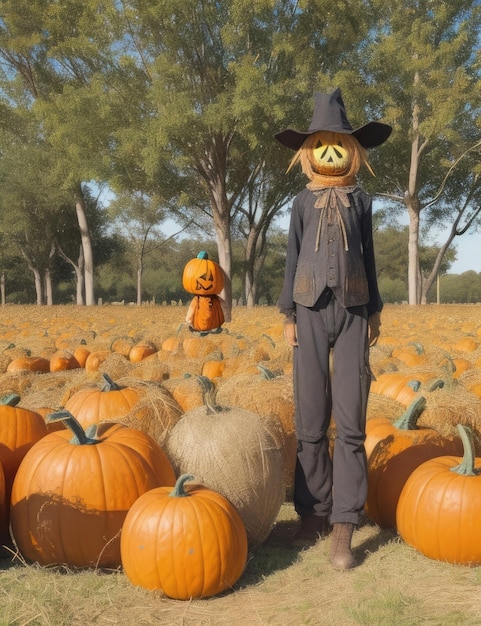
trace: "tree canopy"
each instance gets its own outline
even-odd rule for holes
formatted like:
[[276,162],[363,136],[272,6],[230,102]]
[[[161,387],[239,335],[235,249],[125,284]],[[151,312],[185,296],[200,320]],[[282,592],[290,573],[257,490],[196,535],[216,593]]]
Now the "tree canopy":
[[[299,172],[285,173],[291,155],[273,139],[273,133],[286,127],[308,128],[314,92],[341,86],[353,127],[377,118],[394,126],[390,141],[368,154],[377,178],[362,173],[361,184],[395,210],[408,212],[407,266],[408,302],[424,302],[453,240],[479,221],[481,194],[478,162],[481,150],[479,68],[480,2],[428,0],[354,0],[340,3],[324,0],[190,0],[180,3],[173,0],[64,0],[0,0],[0,175],[9,195],[0,200],[0,215],[5,226],[12,215],[17,234],[43,229],[45,249],[30,253],[33,272],[43,276],[60,249],[85,282],[86,303],[93,304],[94,255],[91,220],[99,224],[108,217],[99,205],[89,216],[83,191],[106,185],[119,197],[115,221],[138,227],[138,201],[155,210],[140,224],[142,232],[130,244],[132,251],[148,230],[162,240],[162,221],[168,215],[195,234],[204,231],[215,236],[218,260],[227,275],[225,301],[229,311],[235,282],[233,243],[242,242],[243,259],[235,263],[246,301],[253,305],[260,297],[259,288],[268,289],[262,271],[273,248],[275,219],[305,182]],[[420,253],[433,246],[429,233],[433,224],[448,227],[449,236],[426,261]],[[76,233],[58,228],[63,215],[76,216]],[[131,263],[132,271],[143,277],[142,256],[138,250]],[[21,237],[13,254],[21,252]]]

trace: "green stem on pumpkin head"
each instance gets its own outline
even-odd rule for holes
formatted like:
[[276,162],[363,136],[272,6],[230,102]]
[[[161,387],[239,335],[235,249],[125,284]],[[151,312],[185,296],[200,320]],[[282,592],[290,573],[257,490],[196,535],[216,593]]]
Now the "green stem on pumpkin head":
[[5,406],[9,406],[13,407],[17,405],[20,401],[20,397],[18,394],[12,393],[11,394],[7,394],[0,398],[0,404]]
[[464,453],[463,458],[460,464],[454,467],[450,468],[450,471],[456,472],[458,474],[468,476],[478,476],[481,472],[481,468],[475,468],[475,450],[472,430],[468,427],[458,423],[457,429],[462,441]]
[[46,422],[50,423],[62,421],[67,428],[74,434],[70,442],[75,445],[90,445],[99,443],[102,440],[95,438],[96,426],[92,424],[95,428],[90,427],[85,431],[76,418],[67,410],[62,410],[57,412],[46,415]]
[[186,497],[190,495],[189,493],[185,491],[184,486],[185,482],[194,480],[194,476],[186,473],[181,475],[177,480],[172,492],[170,492],[169,496],[174,497]]
[[418,427],[417,422],[424,409],[426,404],[426,400],[424,396],[420,396],[414,399],[404,412],[393,424],[394,427],[400,430],[416,430]]

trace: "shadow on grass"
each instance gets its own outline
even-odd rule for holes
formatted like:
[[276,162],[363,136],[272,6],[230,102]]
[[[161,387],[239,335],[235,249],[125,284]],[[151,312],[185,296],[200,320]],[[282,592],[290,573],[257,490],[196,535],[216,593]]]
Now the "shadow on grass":
[[273,528],[267,540],[261,545],[253,547],[250,552],[246,569],[238,584],[239,589],[258,584],[270,575],[278,571],[286,569],[298,561],[300,553],[310,546],[291,545],[291,541],[295,534],[299,523],[297,520],[283,520],[277,522]]
[[355,557],[357,564],[360,565],[372,554],[376,552],[381,548],[391,542],[399,536],[395,529],[383,529],[375,525],[367,523],[366,526],[371,526],[374,532],[358,545],[353,548],[353,553]]
[[[249,556],[249,560],[245,571],[236,588],[243,588],[260,583],[267,577],[277,572],[288,568],[299,560],[301,553],[310,548],[313,544],[306,543],[304,546],[290,543],[300,522],[294,520],[287,520],[276,523],[269,537],[265,543],[252,549]],[[382,529],[375,525],[366,522],[364,526],[370,526],[371,533],[360,544],[353,546],[353,551],[357,564],[361,565],[368,557],[392,541],[398,536],[395,529]]]

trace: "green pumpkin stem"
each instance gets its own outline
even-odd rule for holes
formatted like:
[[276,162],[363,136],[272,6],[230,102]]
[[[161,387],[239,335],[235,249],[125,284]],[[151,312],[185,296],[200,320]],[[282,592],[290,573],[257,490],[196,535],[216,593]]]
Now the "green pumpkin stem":
[[207,414],[218,413],[222,411],[221,407],[216,404],[216,390],[215,386],[211,380],[206,376],[197,376],[197,379],[201,386],[203,390],[203,403],[206,408]]
[[169,496],[174,497],[187,497],[191,494],[185,491],[184,486],[185,482],[194,480],[194,476],[186,473],[181,475],[177,480],[172,492],[170,492]]
[[102,391],[117,391],[121,389],[121,387],[111,379],[109,375],[105,373],[101,373],[105,383],[102,389]]
[[97,425],[92,425],[85,431],[76,418],[67,410],[63,410],[46,415],[46,422],[50,423],[62,421],[65,425],[73,434],[73,438],[69,442],[75,445],[90,445],[100,443],[99,439],[95,437]]
[[414,430],[418,429],[417,422],[419,418],[424,410],[426,404],[426,400],[424,396],[420,396],[414,399],[404,412],[393,424],[394,427],[400,430]]
[[462,441],[464,453],[463,458],[460,464],[454,467],[450,468],[450,471],[456,472],[458,474],[468,476],[476,476],[480,474],[481,468],[475,468],[475,448],[472,430],[468,427],[458,423],[457,429]]
[[20,397],[18,394],[12,393],[11,394],[7,394],[0,398],[0,404],[5,406],[9,406],[13,407],[17,405],[20,401]]

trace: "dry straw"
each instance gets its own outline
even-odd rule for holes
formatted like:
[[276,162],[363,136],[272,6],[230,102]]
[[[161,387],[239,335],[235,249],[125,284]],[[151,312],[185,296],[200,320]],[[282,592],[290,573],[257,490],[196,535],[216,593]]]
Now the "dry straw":
[[[283,479],[284,461],[284,437],[280,423],[273,419],[268,419],[238,407],[219,407],[206,399],[207,406],[199,407],[185,414],[172,429],[166,440],[164,448],[173,465],[176,474],[191,473],[199,483],[224,495],[235,507],[243,520],[251,546],[261,544],[268,537],[285,497],[285,488]],[[202,382],[211,388],[208,379]]]

